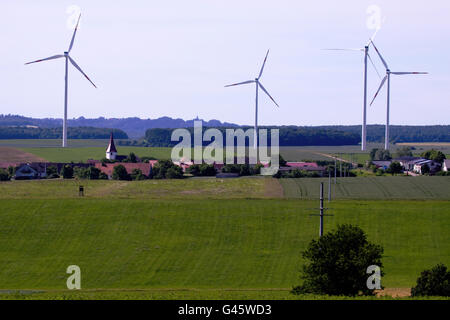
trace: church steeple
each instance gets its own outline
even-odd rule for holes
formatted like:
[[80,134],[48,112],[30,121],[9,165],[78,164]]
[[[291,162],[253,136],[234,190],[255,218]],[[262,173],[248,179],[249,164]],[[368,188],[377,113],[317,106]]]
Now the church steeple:
[[117,150],[114,143],[113,133],[111,132],[109,144],[106,150],[106,158],[110,160],[115,160],[117,154]]

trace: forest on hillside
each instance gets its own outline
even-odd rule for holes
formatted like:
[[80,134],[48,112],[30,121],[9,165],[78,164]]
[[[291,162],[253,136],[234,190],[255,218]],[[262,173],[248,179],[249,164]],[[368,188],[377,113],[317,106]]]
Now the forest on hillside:
[[[0,127],[0,139],[58,139],[62,138],[62,128],[44,128],[22,127]],[[84,127],[68,127],[68,139],[109,139],[111,131],[116,139],[128,139],[128,135],[123,131],[119,129]]]

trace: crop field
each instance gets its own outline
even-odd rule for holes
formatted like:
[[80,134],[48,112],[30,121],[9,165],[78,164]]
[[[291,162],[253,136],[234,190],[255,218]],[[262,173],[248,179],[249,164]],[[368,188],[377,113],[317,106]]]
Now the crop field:
[[[105,157],[106,144],[102,147],[85,147],[79,148],[75,147],[71,148],[54,147],[48,148],[42,148],[38,147],[34,148],[20,148],[24,151],[45,159],[52,162],[85,162],[89,159],[95,159],[99,160]],[[171,154],[171,148],[138,147],[122,146],[117,146],[119,154],[126,155],[133,152],[140,157],[153,157],[157,159],[169,159]]]
[[[417,177],[399,176],[383,176],[377,177],[337,178],[336,185],[332,177],[331,190],[332,199],[378,199],[383,200],[392,199],[431,200],[435,199],[450,200],[450,177],[441,177],[421,176]],[[325,197],[328,198],[328,178],[300,178],[298,179],[280,179],[280,182],[283,187],[285,197],[289,198],[312,199],[318,199],[320,186],[320,182],[324,182],[324,189]]]
[[0,146],[0,162],[28,162],[43,161],[45,160],[33,154],[17,149],[18,148],[6,147]]
[[[80,198],[77,194],[78,180],[17,181],[0,183],[0,298],[28,298],[57,299],[62,298],[129,299],[317,299],[317,296],[292,296],[288,292],[292,286],[298,284],[298,271],[303,262],[301,252],[311,240],[317,238],[318,218],[310,216],[318,206],[317,195],[319,179],[289,179],[255,178],[221,179],[208,179],[152,180],[136,182],[108,181],[82,181],[86,189],[86,197]],[[370,240],[384,246],[384,260],[386,275],[383,279],[383,285],[389,288],[410,288],[422,270],[440,262],[450,264],[450,204],[448,194],[438,193],[437,189],[448,187],[449,180],[416,182],[423,188],[436,195],[425,201],[408,199],[409,178],[393,177],[401,180],[398,185],[403,191],[402,200],[384,200],[355,193],[350,197],[345,195],[327,205],[334,216],[326,217],[325,231],[335,228],[338,224],[349,223],[358,225],[366,231]],[[82,271],[82,290],[76,293],[65,290],[67,265],[78,264]],[[296,189],[297,180],[305,180],[311,193],[310,199],[283,198],[289,188]],[[347,178],[360,182],[356,189],[371,188],[372,182],[364,182],[365,178]],[[434,189],[430,186],[435,182],[440,185]],[[286,184],[288,180],[295,184],[290,186]],[[339,185],[348,184],[339,180]],[[388,177],[377,177],[377,181]],[[24,291],[16,295],[15,290]],[[428,177],[433,179],[449,177]]]

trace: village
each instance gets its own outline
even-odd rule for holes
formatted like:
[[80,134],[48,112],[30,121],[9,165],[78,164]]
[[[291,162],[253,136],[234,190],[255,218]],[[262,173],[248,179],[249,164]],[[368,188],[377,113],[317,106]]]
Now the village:
[[[156,177],[155,172],[161,165],[172,167],[177,174],[171,175],[158,175],[159,178],[180,178],[184,176],[215,176],[219,178],[234,178],[245,175],[259,175],[259,168],[269,166],[268,162],[261,162],[256,165],[248,165],[247,157],[242,165],[226,165],[222,163],[217,163],[197,165],[192,162],[183,160],[175,161],[150,159],[145,157],[140,158],[134,154],[124,155],[119,155],[112,132],[103,159],[90,159],[85,162],[0,162],[0,168],[8,172],[10,179],[19,180],[37,179],[68,178],[74,177],[92,179],[141,180]],[[449,172],[450,160],[444,158],[442,162],[415,156],[405,156],[386,160],[375,160],[367,161],[365,167],[379,173],[393,173],[413,176],[422,175],[444,175]],[[359,167],[357,163],[344,162],[344,168],[340,166],[325,165],[322,161],[285,161],[281,158],[279,172],[274,176],[278,178],[320,177],[336,175],[351,177],[356,175],[350,169]]]

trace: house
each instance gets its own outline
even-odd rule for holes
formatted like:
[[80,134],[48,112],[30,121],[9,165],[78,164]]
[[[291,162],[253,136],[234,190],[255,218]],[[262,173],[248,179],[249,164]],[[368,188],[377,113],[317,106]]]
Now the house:
[[38,171],[33,168],[28,164],[25,164],[21,165],[16,169],[14,177],[15,180],[20,180],[35,179],[39,177],[39,175]]
[[371,163],[377,167],[375,168],[379,168],[384,170],[388,169],[391,163],[391,161],[389,160],[373,160]]
[[444,159],[442,166],[442,170],[446,172],[450,171],[450,159]]
[[31,163],[21,163],[16,166],[15,179],[19,180],[22,179],[39,179],[47,177],[47,169],[50,167],[55,167],[57,172],[59,173],[65,165],[69,165],[73,168],[76,167],[80,167],[87,168],[94,165],[90,163],[61,163],[39,162],[33,162]]
[[413,171],[420,174],[423,174],[423,170],[425,166],[428,166],[429,170],[429,173],[433,174],[434,173],[435,173],[441,169],[441,165],[440,163],[433,160],[427,160],[425,159],[421,161],[416,163],[414,166],[414,167]]
[[132,173],[134,169],[138,169],[141,170],[144,175],[149,176],[153,167],[157,162],[156,160],[152,160],[147,163],[128,163],[130,162],[122,163],[107,163],[97,162],[95,163],[95,167],[99,169],[99,170],[107,175],[110,180],[112,177],[113,171],[115,166],[122,165],[126,170],[128,174]]
[[317,163],[311,162],[286,162],[286,166],[281,167],[280,166],[279,171],[290,171],[297,170],[310,172],[320,174],[318,175],[323,176],[326,171],[326,168],[318,165]]

